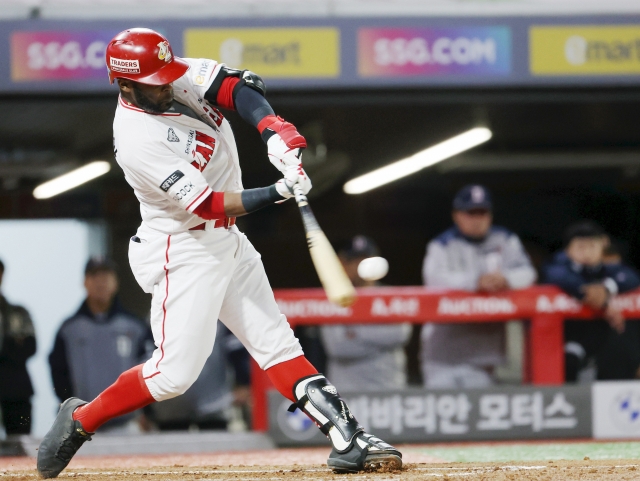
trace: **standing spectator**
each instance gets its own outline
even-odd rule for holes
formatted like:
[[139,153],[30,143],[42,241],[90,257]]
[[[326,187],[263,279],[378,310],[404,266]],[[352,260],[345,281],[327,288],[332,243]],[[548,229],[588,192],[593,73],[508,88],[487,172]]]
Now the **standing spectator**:
[[[429,243],[423,266],[423,279],[426,286],[489,293],[528,287],[536,280],[536,273],[517,235],[502,227],[492,226],[492,201],[488,190],[480,185],[469,185],[460,190],[454,198],[452,215],[455,226],[444,232]],[[505,323],[469,324],[425,324],[422,331],[422,349],[421,354],[424,386],[428,388],[486,387],[494,383],[494,372],[496,367],[504,363],[505,355]]]
[[[411,324],[351,325],[324,325],[321,329],[321,335],[327,356],[327,365],[328,375],[339,390],[386,389],[402,388],[406,386],[406,357],[404,348],[411,334]],[[339,257],[346,272],[355,287],[364,287],[377,285],[375,281],[362,279],[358,274],[358,266],[364,259],[378,255],[378,248],[370,238],[361,235],[353,238],[349,245],[339,251]]]
[[[62,401],[70,397],[89,399],[94,398],[115,381],[121,373],[140,363],[140,359],[146,354],[146,343],[150,342],[151,336],[149,329],[144,322],[123,309],[116,296],[119,286],[116,268],[112,261],[104,258],[91,258],[86,265],[84,285],[87,296],[77,312],[63,323],[57,334],[49,360],[54,387],[57,396]],[[111,428],[122,425],[133,419],[132,414],[115,419],[104,427]]]
[[581,221],[568,227],[564,235],[565,250],[556,254],[552,262],[543,269],[543,282],[557,285],[568,294],[578,299],[587,306],[601,313],[602,319],[598,321],[565,321],[565,374],[567,382],[577,381],[579,371],[586,366],[591,358],[595,359],[597,378],[601,380],[632,379],[638,376],[640,364],[640,334],[636,323],[625,322],[621,312],[609,303],[611,296],[640,287],[640,279],[635,271],[621,263],[605,263],[604,254],[609,242],[604,230],[593,221]]
[[[31,416],[32,406],[30,398],[34,393],[30,378],[26,366],[26,362],[36,351],[36,343],[34,327],[29,314],[23,307],[10,304],[4,296],[0,294],[0,407],[4,426],[7,436],[29,434],[31,429]],[[4,271],[4,264],[0,260],[0,285],[1,287]]]

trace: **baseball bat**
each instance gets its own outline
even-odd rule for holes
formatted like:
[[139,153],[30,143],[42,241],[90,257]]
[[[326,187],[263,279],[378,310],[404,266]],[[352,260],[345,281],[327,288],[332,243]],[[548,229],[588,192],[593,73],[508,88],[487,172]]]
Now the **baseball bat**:
[[317,221],[309,205],[307,198],[302,192],[301,187],[297,184],[293,188],[296,201],[300,211],[310,254],[319,278],[330,302],[345,307],[352,305],[356,297],[356,292],[333,248]]

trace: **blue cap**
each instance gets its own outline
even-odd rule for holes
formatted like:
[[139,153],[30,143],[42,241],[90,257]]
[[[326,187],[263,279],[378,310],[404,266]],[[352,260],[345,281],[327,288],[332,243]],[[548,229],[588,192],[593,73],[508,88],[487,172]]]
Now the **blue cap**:
[[477,185],[468,185],[462,188],[456,195],[453,201],[453,210],[466,211],[476,209],[481,209],[492,210],[492,201],[490,192],[483,186],[475,184]]
[[118,271],[117,266],[111,259],[104,257],[100,256],[90,257],[85,267],[85,275],[91,275],[100,272],[109,271],[115,273]]
[[340,255],[349,259],[373,257],[379,255],[379,249],[375,242],[369,237],[362,235],[357,235],[349,241],[349,243],[345,245],[340,250]]

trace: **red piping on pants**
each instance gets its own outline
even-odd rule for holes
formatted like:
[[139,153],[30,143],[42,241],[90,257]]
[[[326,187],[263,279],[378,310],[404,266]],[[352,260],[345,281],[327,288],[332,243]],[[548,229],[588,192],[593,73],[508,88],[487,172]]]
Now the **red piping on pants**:
[[162,330],[162,340],[160,345],[161,353],[162,353],[160,358],[156,364],[157,369],[159,364],[164,357],[164,347],[163,347],[165,339],[165,324],[167,312],[166,309],[166,302],[168,297],[169,289],[169,271],[168,267],[169,259],[169,255],[168,255],[170,244],[170,240],[171,236],[169,235],[167,239],[167,246],[165,255],[166,261],[164,268],[165,272],[166,290],[165,297],[162,304],[163,313]]

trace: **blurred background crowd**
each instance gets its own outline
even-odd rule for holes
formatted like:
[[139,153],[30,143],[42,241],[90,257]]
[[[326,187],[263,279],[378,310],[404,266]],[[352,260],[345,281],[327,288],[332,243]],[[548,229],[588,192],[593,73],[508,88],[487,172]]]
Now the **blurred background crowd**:
[[[594,221],[582,220],[566,226],[562,248],[535,267],[517,234],[493,222],[494,203],[488,188],[475,183],[459,189],[451,204],[452,226],[428,242],[422,266],[424,286],[491,294],[529,287],[537,282],[555,285],[599,314],[599,321],[567,320],[565,324],[565,376],[567,383],[640,378],[640,325],[609,304],[611,297],[640,287],[640,277],[625,261],[608,233]],[[310,360],[330,377],[339,390],[358,391],[396,389],[416,385],[430,389],[464,389],[522,382],[524,332],[521,319],[510,322],[423,324],[330,325],[298,327],[298,334]],[[155,348],[148,323],[124,308],[119,297],[119,267],[108,257],[90,257],[84,269],[85,299],[75,313],[61,323],[48,359],[52,384],[60,402],[72,396],[91,400],[128,369],[146,360]],[[161,403],[156,403],[139,412],[112,420],[100,429],[114,433],[132,433],[159,430],[247,430],[251,422],[250,371],[248,353],[234,335],[220,323],[214,349],[198,380],[183,396]],[[36,333],[28,311],[0,295],[0,404],[6,436],[30,434],[33,389],[25,363],[36,351]],[[373,238],[359,234],[337,248],[339,257],[351,281],[358,289],[382,285],[389,265]],[[0,287],[5,267],[0,261]]]

